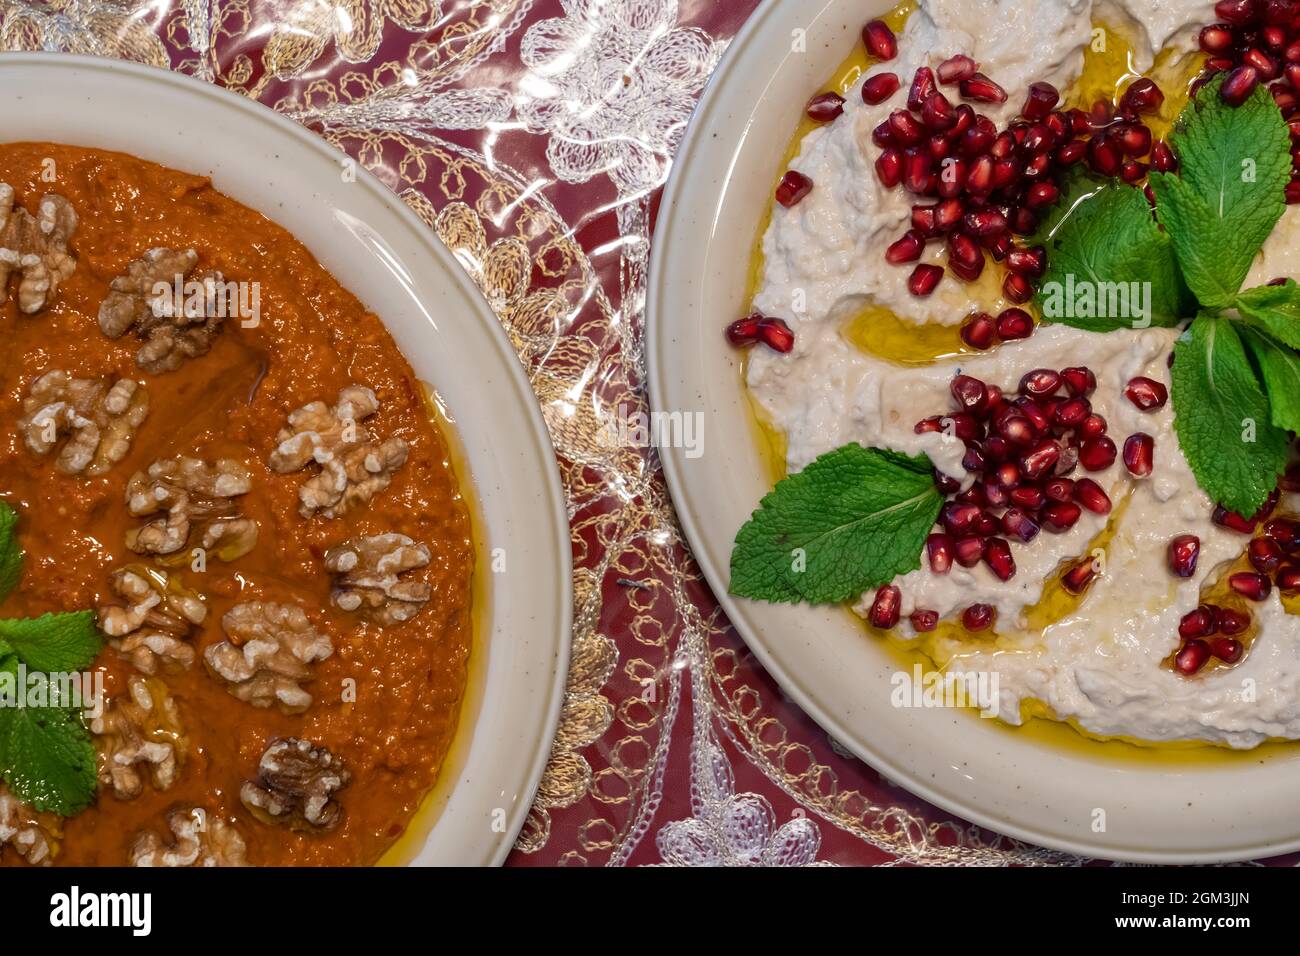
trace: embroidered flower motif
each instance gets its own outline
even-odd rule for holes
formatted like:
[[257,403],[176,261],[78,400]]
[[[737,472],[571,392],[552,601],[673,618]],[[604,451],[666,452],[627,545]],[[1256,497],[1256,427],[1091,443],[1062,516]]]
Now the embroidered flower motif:
[[678,0],[562,0],[567,16],[539,21],[527,29],[520,55],[529,72],[521,79],[518,114],[531,131],[550,134],[546,155],[556,174],[565,182],[585,182],[604,172],[623,194],[638,194],[660,186],[700,93],[723,48],[701,29],[677,27]]

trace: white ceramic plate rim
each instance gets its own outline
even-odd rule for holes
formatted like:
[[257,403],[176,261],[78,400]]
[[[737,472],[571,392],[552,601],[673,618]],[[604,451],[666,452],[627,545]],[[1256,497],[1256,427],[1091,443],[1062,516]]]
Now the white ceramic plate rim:
[[339,174],[344,157],[318,136],[256,102],[179,74],[116,60],[59,54],[0,54],[0,85],[5,89],[6,115],[0,134],[4,141],[37,140],[121,150],[168,166],[213,177],[216,187],[288,228],[389,327],[421,379],[432,383],[453,419],[476,499],[480,573],[486,573],[488,549],[503,548],[515,573],[493,575],[479,619],[470,678],[480,686],[467,697],[456,745],[435,791],[412,825],[429,829],[410,862],[423,865],[501,865],[531,808],[558,724],[569,660],[572,618],[571,556],[566,507],[552,445],[532,389],[500,323],[454,257],[419,218],[374,176],[360,168],[350,185]]
[[[815,6],[795,0],[768,0],[732,41],[688,127],[662,201],[652,249],[647,309],[647,364],[652,405],[657,412],[702,411],[706,454],[692,459],[681,447],[661,450],[667,479],[682,524],[709,584],[747,644],[788,694],[831,735],[883,774],[937,806],[997,832],[1074,854],[1149,863],[1213,862],[1258,858],[1300,849],[1300,820],[1287,798],[1300,778],[1294,758],[1203,769],[1149,765],[1128,766],[1056,751],[949,711],[900,710],[887,705],[888,679],[898,668],[892,657],[869,641],[843,611],[759,604],[728,595],[729,555],[735,532],[770,486],[752,432],[735,357],[725,345],[720,329],[742,309],[747,256],[737,257],[736,248],[748,250],[802,104],[852,48],[864,21],[891,8],[890,0],[827,0]],[[1097,808],[1107,810],[1108,832],[1094,834],[1087,825]],[[793,52],[791,39],[805,29],[807,56]]]

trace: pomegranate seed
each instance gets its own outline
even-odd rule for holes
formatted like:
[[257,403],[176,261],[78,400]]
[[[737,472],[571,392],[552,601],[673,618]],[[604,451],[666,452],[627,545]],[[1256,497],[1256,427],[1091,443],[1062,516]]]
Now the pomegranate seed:
[[1247,518],[1228,510],[1220,505],[1215,508],[1212,514],[1212,522],[1242,534],[1253,535],[1258,523],[1252,518]]
[[1037,431],[1030,419],[1019,410],[1014,408],[1008,408],[998,415],[994,425],[999,435],[1016,447],[1027,448],[1037,439]]
[[883,102],[891,97],[900,88],[900,82],[897,74],[890,72],[883,72],[868,78],[862,85],[861,92],[863,101],[870,105],[875,105]]
[[927,67],[919,67],[915,74],[909,89],[907,105],[910,110],[918,113],[922,111],[926,99],[936,91],[935,81],[933,72]]
[[988,155],[981,155],[974,159],[967,174],[966,188],[968,193],[977,196],[983,196],[992,191],[993,185],[994,159]]
[[813,189],[813,181],[806,176],[794,170],[788,170],[782,178],[776,190],[775,198],[782,206],[788,208],[792,207],[802,200]]
[[1125,393],[1130,402],[1143,411],[1149,411],[1161,408],[1165,405],[1168,399],[1168,391],[1165,385],[1155,380],[1140,376],[1130,380],[1126,386]]
[[974,505],[949,502],[944,505],[940,511],[939,520],[949,534],[959,537],[968,533],[979,514],[980,509]]
[[1083,159],[1087,152],[1088,144],[1085,140],[1075,140],[1065,144],[1056,151],[1053,158],[1057,164],[1064,167],[1073,166]]
[[1268,537],[1257,537],[1250,542],[1247,550],[1249,562],[1256,570],[1264,574],[1270,574],[1277,570],[1282,562],[1284,554],[1280,545],[1274,540]]
[[1241,25],[1248,24],[1256,20],[1260,14],[1258,0],[1220,0],[1215,5],[1215,13],[1218,18],[1234,25]]
[[1182,617],[1179,624],[1179,635],[1185,640],[1212,635],[1218,631],[1218,609],[1211,605],[1201,605]]
[[[1045,504],[1047,499],[1043,488],[1036,485],[1022,485],[1010,490],[1006,495],[1007,501],[1015,507],[1027,512],[1035,512]],[[1005,526],[1006,514],[1003,515],[1004,530],[1011,534],[1016,534]]]
[[[1118,175],[1121,180],[1127,184],[1134,185],[1146,177],[1148,169],[1146,164],[1129,159],[1122,164]],[[1149,188],[1143,190],[1149,204],[1154,205],[1154,191]]]
[[1073,429],[1083,422],[1091,412],[1091,404],[1086,398],[1074,397],[1061,402],[1055,409],[1053,413],[1053,420],[1056,424],[1065,429]]
[[1025,373],[1020,382],[1019,387],[1021,394],[1039,397],[1052,395],[1058,391],[1062,383],[1061,375],[1053,369],[1039,368]]
[[887,118],[874,128],[872,134],[872,140],[875,145],[883,149],[896,147],[900,145],[894,135],[892,126]]
[[984,255],[977,244],[970,237],[960,233],[953,233],[949,240],[949,265],[958,276],[967,281],[977,280],[985,265]]
[[1032,185],[1026,195],[1026,203],[1029,209],[1042,209],[1056,204],[1060,198],[1060,189],[1052,182],[1043,182]]
[[1150,435],[1143,433],[1135,433],[1126,439],[1123,449],[1123,460],[1126,468],[1133,477],[1148,477],[1153,469],[1154,439]]
[[794,336],[792,331],[784,320],[777,318],[765,318],[760,321],[758,330],[761,341],[774,350],[781,353],[789,353],[794,347]]
[[1297,40],[1288,46],[1284,52],[1284,58],[1290,62],[1300,62],[1300,40]]
[[1061,583],[1067,592],[1076,596],[1083,593],[1096,577],[1096,567],[1093,559],[1087,559],[1070,568],[1061,578]]
[[1300,548],[1300,523],[1286,518],[1274,518],[1265,523],[1263,532],[1267,537],[1277,542],[1280,547],[1287,553],[1296,553]]
[[1008,158],[995,161],[993,175],[993,188],[1004,190],[1018,182],[1023,175],[1023,165],[1017,160],[1013,158]]
[[1171,572],[1179,577],[1186,578],[1191,577],[1195,572],[1199,558],[1200,546],[1200,538],[1192,533],[1178,536],[1171,540],[1168,551],[1168,561]]
[[878,19],[874,19],[865,25],[862,35],[867,52],[872,56],[880,60],[892,60],[897,54],[897,41],[894,33],[884,22]]
[[1245,65],[1234,68],[1220,88],[1220,97],[1225,104],[1235,107],[1241,105],[1253,93],[1259,82],[1259,74],[1253,66]]
[[1211,653],[1209,647],[1203,640],[1193,639],[1184,644],[1175,657],[1174,663],[1177,670],[1185,676],[1193,675],[1202,668],[1209,658]]
[[963,153],[969,156],[977,156],[986,153],[994,142],[997,136],[996,126],[987,117],[977,116],[973,125],[963,136],[961,147]]
[[925,240],[916,230],[908,230],[901,238],[888,247],[885,258],[890,264],[899,264],[918,260],[925,249]]
[[1040,526],[1025,511],[1018,507],[1013,507],[1006,510],[1001,519],[1001,528],[1004,533],[1027,543],[1039,534]]
[[755,312],[728,325],[725,332],[727,340],[731,345],[739,347],[751,344],[759,340],[759,324],[763,317],[760,313]]
[[950,571],[953,560],[953,539],[949,534],[935,532],[929,535],[926,541],[926,551],[931,571],[936,574],[945,574]]
[[1300,566],[1292,564],[1283,567],[1277,572],[1275,580],[1277,585],[1280,590],[1289,594],[1300,591]]
[[1099,134],[1093,137],[1089,142],[1087,153],[1089,164],[1094,171],[1105,176],[1113,176],[1118,173],[1122,165],[1123,159],[1121,150],[1111,139],[1104,135]]
[[888,121],[891,135],[896,142],[904,146],[914,146],[920,144],[925,137],[925,130],[919,121],[909,112],[905,110],[896,110],[890,114]]
[[956,375],[950,385],[950,391],[959,408],[976,413],[986,408],[988,397],[987,389],[984,383],[970,376],[964,375]]
[[1174,172],[1178,167],[1177,160],[1170,146],[1162,139],[1153,144],[1151,152],[1152,167],[1158,172]]
[[1110,498],[1097,482],[1089,478],[1082,478],[1075,482],[1072,491],[1073,499],[1092,513],[1103,515],[1109,514],[1113,506]]
[[956,493],[960,488],[960,482],[935,468],[932,473],[934,482],[940,492],[946,495]]
[[1287,205],[1291,205],[1300,204],[1300,182],[1292,182],[1287,184],[1285,191],[1285,201]]
[[900,614],[901,593],[898,587],[891,585],[887,585],[878,589],[869,614],[869,621],[872,626],[882,630],[888,630],[897,625]]
[[912,228],[921,235],[925,237],[937,237],[940,233],[937,224],[937,211],[935,206],[916,205],[912,207],[911,220]]
[[958,158],[946,158],[942,164],[942,171],[939,178],[939,192],[942,197],[949,200],[956,199],[964,192],[969,168],[968,164],[965,160]]
[[1003,284],[1003,294],[1009,301],[1017,303],[1027,303],[1033,296],[1033,287],[1025,277],[1014,273],[1009,273],[1006,277]]
[[1268,577],[1259,573],[1242,571],[1231,574],[1228,580],[1229,585],[1234,591],[1251,601],[1263,601],[1271,594],[1272,584]]
[[926,127],[935,131],[947,131],[956,126],[957,118],[954,110],[949,100],[942,93],[934,92],[925,99],[922,110],[922,120]]
[[979,486],[988,506],[995,508],[1003,508],[1009,503],[1009,491],[993,481],[985,480]]
[[913,271],[908,281],[909,291],[915,296],[924,297],[933,293],[943,276],[944,272],[943,267],[927,264],[917,265]]
[[948,199],[934,206],[934,226],[939,232],[947,233],[957,226],[962,219],[964,214],[963,204],[958,199]]
[[989,604],[973,604],[964,610],[962,617],[963,626],[969,631],[978,632],[987,629],[993,622],[995,615],[995,609]]
[[997,333],[997,322],[987,313],[980,312],[971,316],[962,327],[960,333],[962,341],[968,346],[981,351],[989,349],[994,343]]
[[903,174],[903,184],[905,189],[913,193],[922,195],[926,193],[929,189],[933,167],[933,161],[928,153],[909,149],[904,153]]
[[999,537],[993,537],[987,540],[984,556],[984,561],[991,571],[1002,581],[1010,580],[1016,574],[1016,566],[1007,541]]
[[1241,658],[1243,650],[1242,642],[1230,637],[1219,637],[1210,642],[1210,647],[1213,655],[1226,663],[1234,663]]
[[1221,25],[1212,25],[1202,29],[1199,35],[1199,44],[1202,51],[1213,56],[1228,52],[1235,44],[1235,36],[1229,28]]
[[957,412],[945,417],[953,434],[962,441],[973,441],[983,437],[984,429],[973,415],[963,412]]
[[1132,83],[1126,90],[1121,98],[1120,107],[1122,111],[1133,114],[1158,113],[1164,100],[1164,95],[1156,83],[1146,78],[1140,78]]
[[1071,501],[1059,502],[1055,501],[1043,508],[1041,517],[1043,526],[1047,531],[1054,533],[1062,533],[1072,528],[1078,521],[1082,513],[1080,506]]
[[1028,96],[1022,114],[1027,120],[1035,121],[1044,119],[1055,107],[1061,98],[1058,91],[1052,84],[1044,82],[1035,82],[1029,87]]
[[958,54],[941,63],[937,71],[938,79],[941,84],[950,85],[973,77],[978,69],[978,63],[968,56]]
[[809,118],[819,122],[830,122],[842,115],[845,99],[836,92],[825,92],[815,96],[808,101],[805,111]]
[[1106,433],[1108,425],[1104,417],[1094,412],[1087,417],[1078,427],[1077,431],[1080,437],[1086,439],[1102,436]]
[[1217,630],[1221,633],[1230,636],[1245,632],[1251,624],[1251,617],[1248,613],[1229,608],[1218,608]]
[[1086,367],[1069,367],[1061,370],[1062,379],[1068,392],[1073,396],[1087,397],[1096,389],[1096,381],[1094,373]]
[[1080,462],[1087,471],[1100,471],[1110,467],[1116,459],[1117,451],[1115,444],[1108,436],[1099,435],[1085,440],[1080,448]]
[[1279,482],[1279,487],[1289,492],[1296,493],[1300,493],[1300,463],[1296,463],[1288,466],[1283,476]]
[[967,568],[975,567],[983,558],[985,551],[985,538],[977,535],[970,535],[956,539],[953,546],[954,560],[961,566]]
[[1055,478],[1044,484],[1044,495],[1048,500],[1059,503],[1071,501],[1075,482],[1067,478]]
[[1261,81],[1269,81],[1280,75],[1280,68],[1278,62],[1268,54],[1257,48],[1252,48],[1243,55],[1243,62],[1247,65],[1254,68]]
[[1019,486],[1021,475],[1018,465],[1012,462],[1004,462],[995,469],[992,475],[995,482],[1003,488],[1009,490]]
[[931,632],[937,628],[939,617],[938,612],[926,609],[917,609],[909,616],[909,620],[914,630],[919,633]]
[[1020,469],[1024,478],[1031,481],[1035,481],[1052,471],[1060,460],[1061,449],[1057,442],[1051,439],[1047,439],[1040,443],[1030,452],[1023,456],[1020,462]]
[[1017,249],[1009,253],[1006,260],[1007,268],[1015,273],[1035,278],[1041,277],[1046,270],[1046,249],[1040,245],[1025,249]]
[[979,102],[998,104],[1005,103],[1008,97],[1005,90],[998,84],[983,74],[977,72],[971,77],[960,82],[959,89],[962,96],[967,99]]
[[1112,136],[1124,155],[1134,158],[1139,158],[1145,156],[1151,151],[1152,143],[1152,135],[1150,129],[1144,125],[1138,124],[1124,126],[1112,132]]
[[984,208],[969,210],[964,217],[964,226],[970,233],[980,236],[991,236],[1002,232],[1006,229],[1007,223],[1005,216],[995,208]]

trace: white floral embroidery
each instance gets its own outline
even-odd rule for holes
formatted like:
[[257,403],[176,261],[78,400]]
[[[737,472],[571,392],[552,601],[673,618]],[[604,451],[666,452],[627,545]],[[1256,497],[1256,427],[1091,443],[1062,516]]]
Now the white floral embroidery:
[[528,72],[521,80],[517,114],[530,130],[550,135],[546,156],[558,177],[565,182],[585,182],[603,173],[609,177],[623,195],[638,195],[661,185],[698,97],[723,48],[701,29],[677,27],[678,0],[562,0],[566,16],[542,20],[527,29],[520,54]]

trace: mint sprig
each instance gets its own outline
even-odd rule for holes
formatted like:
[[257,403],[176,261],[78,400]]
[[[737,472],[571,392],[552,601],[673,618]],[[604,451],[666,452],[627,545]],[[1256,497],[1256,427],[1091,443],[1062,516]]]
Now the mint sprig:
[[916,457],[850,444],[828,453],[778,483],[738,533],[731,561],[731,592],[737,596],[782,603],[805,601],[813,604],[842,602],[920,566],[921,548],[937,517],[944,498],[934,485],[932,463],[924,456]]
[[[75,700],[58,699],[59,682],[48,680],[52,673],[74,673],[91,665],[102,644],[91,611],[46,615],[36,618],[0,618],[0,675],[21,695],[27,690],[18,680],[20,664],[39,680],[47,680],[51,698],[46,706],[0,706],[0,775],[19,798],[38,810],[72,815],[92,802],[96,788],[96,768],[94,747]],[[22,553],[16,537],[17,515],[10,506],[0,499],[0,603],[17,587],[21,572]]]

